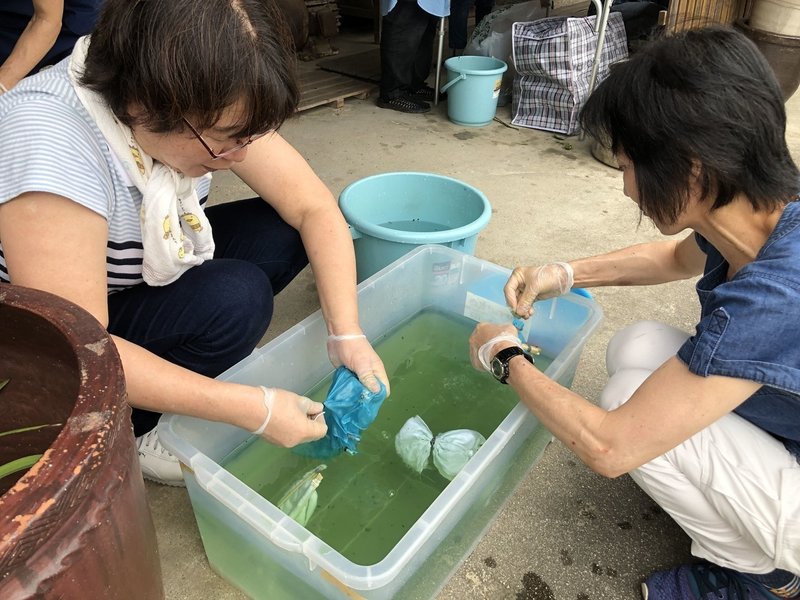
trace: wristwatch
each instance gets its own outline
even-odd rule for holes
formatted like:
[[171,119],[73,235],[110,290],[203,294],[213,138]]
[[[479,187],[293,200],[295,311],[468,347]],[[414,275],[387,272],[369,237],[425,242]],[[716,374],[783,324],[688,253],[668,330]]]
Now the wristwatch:
[[494,357],[491,362],[491,371],[494,377],[502,384],[507,384],[507,380],[509,376],[509,361],[515,356],[521,355],[532,364],[534,364],[533,358],[524,352],[520,347],[513,346],[499,351]]

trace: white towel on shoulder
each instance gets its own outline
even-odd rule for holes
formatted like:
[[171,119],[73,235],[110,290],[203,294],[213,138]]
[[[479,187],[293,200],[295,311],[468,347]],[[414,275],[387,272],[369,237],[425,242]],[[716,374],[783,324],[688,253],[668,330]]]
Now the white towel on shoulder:
[[191,178],[153,159],[142,151],[129,128],[117,119],[100,95],[79,84],[90,40],[89,36],[83,36],[75,45],[69,62],[69,77],[79,99],[94,120],[131,181],[141,191],[143,198],[140,214],[143,249],[143,279],[150,286],[162,286],[174,282],[186,270],[213,257],[214,244],[210,225],[200,204],[196,189],[199,178]]

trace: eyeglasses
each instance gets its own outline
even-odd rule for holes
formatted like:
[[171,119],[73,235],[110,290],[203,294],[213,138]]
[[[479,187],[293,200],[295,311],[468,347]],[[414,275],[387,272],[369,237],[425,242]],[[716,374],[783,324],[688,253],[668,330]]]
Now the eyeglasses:
[[193,134],[200,142],[214,160],[226,157],[244,148],[260,138],[265,136],[267,132],[249,136],[245,141],[236,143],[234,146],[218,153],[214,151],[195,128],[183,117],[183,121]]

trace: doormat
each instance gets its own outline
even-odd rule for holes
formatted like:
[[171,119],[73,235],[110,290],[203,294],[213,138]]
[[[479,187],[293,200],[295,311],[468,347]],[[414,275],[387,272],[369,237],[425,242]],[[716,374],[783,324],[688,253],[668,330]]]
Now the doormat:
[[337,73],[364,80],[376,83],[380,83],[380,50],[378,46],[372,49],[355,54],[320,59],[317,63],[318,68],[327,71]]

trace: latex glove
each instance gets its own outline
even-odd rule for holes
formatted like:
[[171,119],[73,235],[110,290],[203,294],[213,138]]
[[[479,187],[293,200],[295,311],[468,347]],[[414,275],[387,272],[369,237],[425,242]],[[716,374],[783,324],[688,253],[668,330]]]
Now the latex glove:
[[542,300],[565,294],[571,289],[574,283],[574,274],[571,265],[565,262],[557,262],[535,267],[519,267],[515,268],[505,286],[504,291],[506,301],[514,313],[524,318],[530,317],[533,313],[532,303],[537,300]]
[[268,414],[265,427],[260,435],[269,442],[277,446],[288,448],[304,442],[312,441],[323,437],[327,432],[327,426],[323,417],[323,404],[313,401],[308,398],[286,390],[274,388],[261,388],[266,390],[265,394],[271,394],[271,398],[264,397]]
[[491,361],[500,350],[515,346],[521,348],[516,329],[513,325],[503,325],[488,323],[478,323],[469,338],[471,363],[474,368],[491,372]]
[[390,393],[389,381],[383,363],[366,338],[364,334],[352,334],[350,335],[329,335],[327,342],[327,348],[329,359],[334,367],[345,366],[355,373],[361,383],[374,393],[380,391],[379,378],[386,388],[387,398]]

